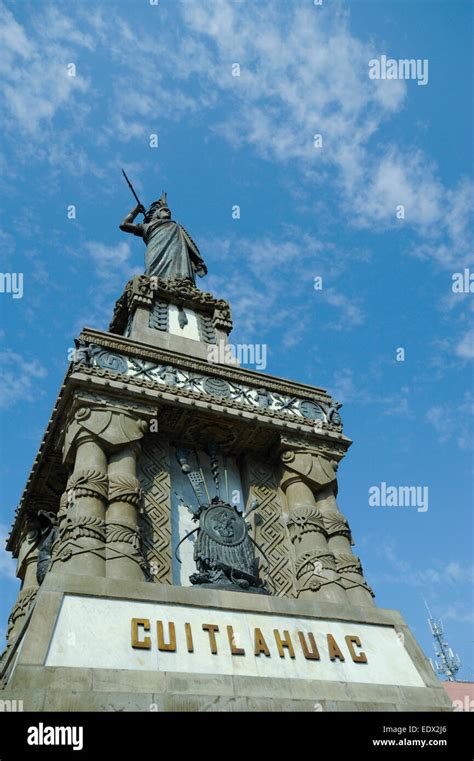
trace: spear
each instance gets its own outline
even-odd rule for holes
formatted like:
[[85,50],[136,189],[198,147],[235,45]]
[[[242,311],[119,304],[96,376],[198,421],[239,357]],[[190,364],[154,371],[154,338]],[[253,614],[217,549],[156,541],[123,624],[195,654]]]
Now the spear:
[[140,206],[144,208],[139,199],[132,185],[123,168],[122,167],[122,172],[127,183],[139,206]]

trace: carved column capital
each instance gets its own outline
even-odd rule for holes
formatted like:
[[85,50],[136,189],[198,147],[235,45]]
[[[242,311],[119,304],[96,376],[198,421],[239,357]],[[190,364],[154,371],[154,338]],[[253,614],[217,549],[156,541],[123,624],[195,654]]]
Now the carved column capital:
[[307,434],[285,431],[280,434],[280,450],[310,451],[329,460],[338,463],[342,460],[351,444],[353,442],[342,434],[332,435],[324,431],[310,434]]
[[139,441],[149,429],[149,420],[157,418],[157,409],[144,405],[119,403],[112,399],[106,399],[89,394],[77,393],[69,414],[62,441],[64,462],[72,462],[78,444],[87,442],[89,438],[96,442],[107,452],[111,452]]
[[314,493],[336,481],[336,470],[337,464],[321,456],[318,450],[310,448],[284,448],[281,452],[280,456],[283,467],[283,474],[281,484],[282,488],[286,490],[287,486],[298,481],[302,481],[308,485]]

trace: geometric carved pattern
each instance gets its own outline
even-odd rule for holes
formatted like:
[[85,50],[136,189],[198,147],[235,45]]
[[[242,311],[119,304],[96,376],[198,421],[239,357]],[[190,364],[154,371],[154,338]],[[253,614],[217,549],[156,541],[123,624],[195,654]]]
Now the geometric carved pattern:
[[262,576],[269,580],[269,587],[274,595],[279,597],[288,596],[294,596],[293,574],[290,563],[290,541],[282,517],[282,512],[277,490],[277,480],[274,468],[263,461],[252,457],[247,459],[248,475],[248,481],[250,488],[250,502],[255,498],[259,503],[256,512],[260,519],[256,523],[256,533],[255,540],[265,553],[268,561],[262,558]]
[[200,339],[206,343],[215,344],[216,342],[216,334],[215,329],[212,323],[212,318],[208,315],[202,314],[198,314],[198,324]]
[[147,564],[146,573],[148,580],[158,583],[172,583],[170,499],[170,477],[169,446],[168,442],[155,434],[151,434],[143,439],[141,453],[138,463],[137,475],[142,489],[143,497],[143,510],[140,516],[140,524],[142,540],[142,551]]
[[168,331],[169,327],[168,326],[169,321],[168,314],[169,305],[166,301],[158,300],[154,302],[154,304],[150,312],[149,323],[149,327],[164,331]]
[[[293,390],[275,382],[267,381],[264,387],[254,379],[244,376],[241,382],[238,368],[221,367],[217,376],[208,363],[195,359],[174,359],[172,365],[159,349],[135,351],[137,356],[131,355],[119,340],[100,339],[100,344],[89,340],[89,335],[85,331],[80,337],[88,346],[88,354],[75,363],[74,369],[98,377],[111,378],[134,385],[144,385],[157,391],[190,397],[199,396],[202,401],[225,400],[225,406],[254,412],[269,418],[294,421],[314,425],[315,420],[311,410],[317,405],[322,417],[318,418],[324,430],[342,431],[342,422],[334,423],[330,417],[334,404],[327,398],[310,399],[301,389],[302,398],[294,396]],[[216,393],[212,384],[218,380],[220,385]]]

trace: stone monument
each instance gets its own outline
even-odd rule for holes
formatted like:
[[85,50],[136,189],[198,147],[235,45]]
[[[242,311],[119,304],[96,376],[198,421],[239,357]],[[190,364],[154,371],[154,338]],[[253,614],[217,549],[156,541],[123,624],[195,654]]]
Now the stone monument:
[[[343,430],[338,404],[326,390],[239,367],[238,362],[209,362],[210,348],[227,347],[232,325],[229,303],[197,288],[195,279],[208,271],[196,244],[180,224],[173,222],[165,194],[147,210],[140,204],[124,219],[120,229],[143,238],[146,245],[145,274],[132,278],[118,300],[108,332],[83,328],[15,516],[7,547],[17,559],[21,590],[8,621],[8,642],[0,661],[1,699],[22,699],[26,711],[138,710],[221,711],[451,710],[451,703],[399,612],[378,608],[354,550],[350,525],[337,504],[337,470],[351,443]],[[141,225],[133,222],[140,211],[145,215]]]

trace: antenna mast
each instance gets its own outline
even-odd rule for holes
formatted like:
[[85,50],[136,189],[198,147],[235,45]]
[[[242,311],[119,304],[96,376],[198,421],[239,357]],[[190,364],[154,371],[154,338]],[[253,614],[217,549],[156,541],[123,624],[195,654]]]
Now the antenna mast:
[[446,677],[448,681],[456,681],[456,675],[459,670],[461,665],[461,661],[458,655],[455,655],[447,643],[441,621],[434,619],[425,600],[424,602],[429,614],[428,622],[435,641],[434,645],[436,664],[435,663],[437,673]]

